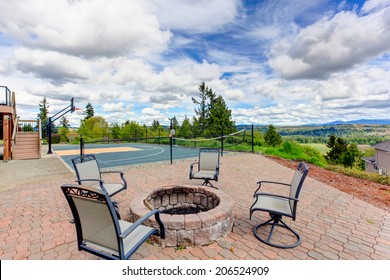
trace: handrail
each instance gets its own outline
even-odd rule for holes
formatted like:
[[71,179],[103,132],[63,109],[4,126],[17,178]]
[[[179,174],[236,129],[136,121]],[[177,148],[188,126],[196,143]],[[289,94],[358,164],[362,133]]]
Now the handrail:
[[41,121],[40,119],[32,120],[22,120],[18,117],[16,117],[14,123],[13,131],[12,133],[11,150],[12,154],[14,152],[14,148],[16,145],[16,140],[18,133],[29,133],[33,132],[34,133],[38,133],[39,141],[38,148],[39,156],[41,153],[42,134],[41,127]]
[[10,106],[12,107],[13,105],[13,101],[11,95],[11,91],[5,86],[1,86],[0,84],[0,88],[3,88],[4,90],[4,96],[2,95],[0,95],[0,103],[1,105]]
[[41,123],[41,119],[39,118],[37,119],[38,123],[38,127],[39,139],[38,149],[39,155],[41,155],[42,143],[42,134]]

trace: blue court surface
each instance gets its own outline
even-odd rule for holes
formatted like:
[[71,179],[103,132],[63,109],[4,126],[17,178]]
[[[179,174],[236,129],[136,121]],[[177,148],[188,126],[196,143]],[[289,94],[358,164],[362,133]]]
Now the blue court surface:
[[[149,144],[139,143],[121,143],[117,144],[114,143],[110,144],[91,144],[85,145],[84,154],[95,154],[101,168],[110,168],[124,166],[128,166],[136,164],[141,164],[166,161],[170,161],[170,146],[168,145]],[[77,144],[73,145],[67,145],[60,144],[56,145],[53,145],[53,152],[62,159],[73,170],[71,159],[80,156],[80,145]],[[195,158],[199,157],[199,149],[177,146],[173,146],[172,155],[173,161],[178,159]]]

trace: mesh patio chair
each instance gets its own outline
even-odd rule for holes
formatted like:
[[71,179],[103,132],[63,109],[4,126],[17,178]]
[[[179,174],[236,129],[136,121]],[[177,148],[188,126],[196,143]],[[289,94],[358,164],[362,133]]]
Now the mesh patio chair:
[[[87,252],[106,259],[119,260],[129,259],[146,240],[153,235],[159,236],[163,240],[165,237],[165,229],[163,224],[160,219],[159,210],[153,210],[135,222],[131,223],[123,220],[119,220],[115,212],[114,206],[109,195],[104,191],[91,187],[80,185],[70,184],[72,185],[62,185],[61,188],[70,207],[76,228],[78,250]],[[142,225],[147,219],[153,215],[160,229]]]
[[[77,182],[80,184],[97,188],[100,188],[105,191],[111,196],[116,194],[123,190],[127,190],[127,183],[124,177],[124,173],[120,171],[100,171],[98,163],[95,156],[91,154],[87,154],[79,157],[73,158],[72,161],[77,177]],[[102,174],[106,174],[109,173],[116,173],[120,176],[121,182],[117,183],[107,183],[102,180]]]
[[[208,185],[212,187],[218,189],[211,184],[210,180],[218,181],[219,172],[220,164],[220,149],[206,148],[200,148],[199,153],[199,161],[195,162],[190,165],[190,171],[189,176],[190,180],[193,179],[199,179],[204,180],[202,185],[206,186]],[[196,164],[198,166],[197,170],[193,169]]]
[[[261,211],[268,212],[270,216],[269,220],[255,226],[253,230],[255,237],[264,243],[274,247],[283,248],[292,248],[298,246],[301,242],[301,238],[298,233],[282,221],[282,217],[285,216],[292,218],[295,222],[296,216],[296,212],[299,194],[302,186],[309,170],[305,163],[301,162],[298,166],[293,178],[291,184],[271,181],[258,181],[259,186],[254,194],[255,200],[250,209],[250,220],[255,211]],[[276,227],[282,227],[294,234],[296,242],[292,244],[286,245],[279,243],[275,243],[271,240]],[[275,194],[258,192],[265,184],[275,184],[289,187],[289,196],[284,196]],[[258,233],[258,229],[268,225],[272,226],[266,239],[261,237]]]

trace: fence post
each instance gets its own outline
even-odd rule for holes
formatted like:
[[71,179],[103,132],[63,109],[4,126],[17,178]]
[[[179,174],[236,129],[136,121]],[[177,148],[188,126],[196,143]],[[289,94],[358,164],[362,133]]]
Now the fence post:
[[170,162],[172,165],[173,159],[173,140],[172,142],[173,138],[172,140],[173,135],[170,135]]
[[254,153],[254,126],[252,123],[251,127],[252,131],[251,135],[251,139],[252,153]]
[[80,156],[83,156],[84,154],[84,141],[82,137],[82,135],[80,135]]
[[221,128],[221,156],[223,156],[223,149],[224,151],[223,140],[224,142],[223,134],[224,130],[223,132],[223,125]]

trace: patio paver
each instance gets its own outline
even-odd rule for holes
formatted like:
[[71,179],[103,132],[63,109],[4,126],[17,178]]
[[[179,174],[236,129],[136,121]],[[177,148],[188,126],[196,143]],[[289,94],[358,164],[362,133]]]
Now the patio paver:
[[[258,154],[229,154],[221,158],[221,172],[217,186],[234,200],[234,223],[232,232],[223,239],[205,246],[181,248],[164,248],[146,243],[133,255],[132,259],[208,259],[212,260],[227,259],[371,259],[390,259],[390,212],[375,207],[325,184],[310,178],[310,171],[301,192],[296,221],[284,220],[300,233],[303,242],[297,248],[285,250],[270,247],[258,241],[251,231],[255,224],[266,219],[268,215],[257,212],[249,221],[249,209],[253,200],[252,195],[257,186],[256,182],[261,179],[265,179],[288,182],[293,175],[294,171]],[[75,176],[63,164],[63,170],[54,176],[12,184],[0,189],[0,259],[98,259],[95,256],[77,251],[75,227],[68,222],[72,215],[60,189],[61,184],[74,182]],[[188,176],[190,160],[175,161],[173,165],[166,163],[126,168],[125,175],[129,189],[116,195],[115,199],[119,204],[121,214],[124,219],[129,218],[129,207],[131,199],[140,193],[149,193],[155,188],[167,185],[200,185],[201,182],[189,181]],[[17,164],[13,164],[15,177],[24,170],[17,170]],[[0,168],[8,168],[7,163],[1,163]],[[49,158],[55,162],[55,155]]]

